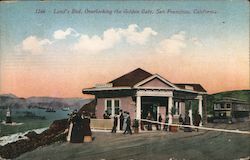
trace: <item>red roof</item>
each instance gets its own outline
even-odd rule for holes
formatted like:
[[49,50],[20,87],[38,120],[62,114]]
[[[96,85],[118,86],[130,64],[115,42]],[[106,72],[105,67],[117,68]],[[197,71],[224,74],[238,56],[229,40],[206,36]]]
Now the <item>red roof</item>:
[[178,84],[173,84],[182,89],[186,89],[185,88],[186,85],[191,86],[194,88],[194,91],[203,92],[208,92],[199,84],[190,84],[184,83],[186,84],[182,83],[184,84],[180,83],[176,83]]
[[137,69],[126,74],[108,83],[112,83],[113,85],[113,87],[119,87],[123,86],[132,87],[136,84],[149,77],[153,75],[152,74],[140,68],[137,68]]

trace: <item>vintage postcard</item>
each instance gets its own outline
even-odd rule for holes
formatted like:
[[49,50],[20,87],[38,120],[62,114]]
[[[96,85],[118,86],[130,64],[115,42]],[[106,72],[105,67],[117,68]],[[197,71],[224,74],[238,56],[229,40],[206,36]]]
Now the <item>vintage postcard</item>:
[[154,160],[250,160],[250,98],[249,25],[249,1],[245,0],[195,0],[179,1],[175,0],[157,1],[94,1],[0,1],[0,159],[37,160]]

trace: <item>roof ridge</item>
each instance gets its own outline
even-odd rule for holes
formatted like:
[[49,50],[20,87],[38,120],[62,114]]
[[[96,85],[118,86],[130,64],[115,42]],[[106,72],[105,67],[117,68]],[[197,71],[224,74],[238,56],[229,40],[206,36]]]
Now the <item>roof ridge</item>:
[[114,86],[132,86],[141,81],[153,75],[153,74],[150,73],[140,68],[138,68],[125,74],[107,83],[113,83]]

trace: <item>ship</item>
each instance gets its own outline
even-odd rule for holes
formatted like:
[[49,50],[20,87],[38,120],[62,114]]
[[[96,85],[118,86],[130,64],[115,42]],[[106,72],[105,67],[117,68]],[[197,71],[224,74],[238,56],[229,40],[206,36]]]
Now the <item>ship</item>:
[[69,111],[71,109],[68,107],[64,107],[63,109],[62,107],[62,111]]
[[11,124],[12,123],[11,112],[9,106],[6,113],[6,124]]
[[48,108],[47,107],[46,112],[57,112],[52,108]]

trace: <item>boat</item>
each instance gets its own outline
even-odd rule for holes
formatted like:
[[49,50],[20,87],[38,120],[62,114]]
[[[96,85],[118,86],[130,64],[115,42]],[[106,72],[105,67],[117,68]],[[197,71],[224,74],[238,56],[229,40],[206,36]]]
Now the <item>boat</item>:
[[6,113],[6,124],[11,124],[12,123],[11,112],[9,106]]
[[64,107],[63,109],[62,107],[62,111],[69,111],[71,109],[68,107]]
[[46,112],[57,112],[52,108],[48,108],[47,107]]

